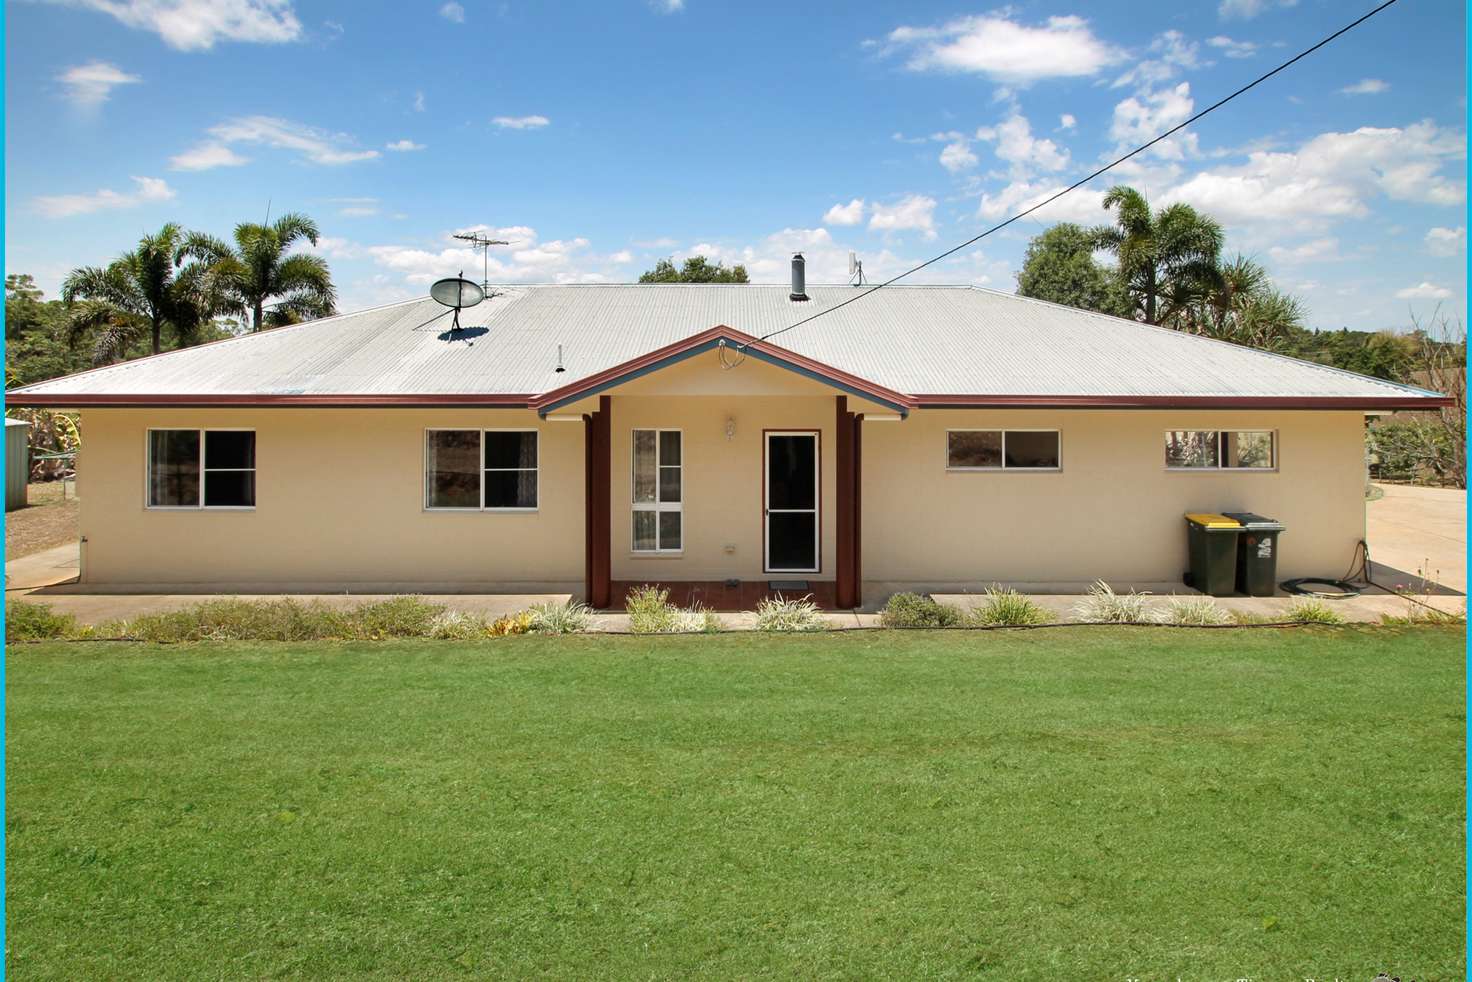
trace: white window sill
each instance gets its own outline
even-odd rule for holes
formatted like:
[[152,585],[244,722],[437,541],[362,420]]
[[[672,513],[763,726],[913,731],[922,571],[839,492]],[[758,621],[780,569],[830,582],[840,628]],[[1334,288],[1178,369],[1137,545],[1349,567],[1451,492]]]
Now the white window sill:
[[1165,467],[1166,473],[1179,474],[1274,474],[1279,472],[1278,468],[1188,467]]
[[433,514],[536,514],[540,508],[446,508],[424,507],[421,512]]
[[629,554],[629,558],[634,559],[678,559],[683,558],[683,550],[639,551],[631,550]]
[[170,512],[252,512],[256,510],[256,506],[155,506],[147,505],[145,511]]
[[1014,467],[947,467],[946,471],[952,473],[959,473],[1008,474],[1012,473],[1033,474],[1048,474],[1061,473],[1062,467],[1042,468]]

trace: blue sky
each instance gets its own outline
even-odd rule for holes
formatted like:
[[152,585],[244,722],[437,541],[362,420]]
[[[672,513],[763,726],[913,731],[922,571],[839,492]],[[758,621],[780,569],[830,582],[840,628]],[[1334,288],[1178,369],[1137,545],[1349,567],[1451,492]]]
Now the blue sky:
[[[449,234],[481,226],[512,242],[491,252],[493,281],[629,281],[662,257],[703,253],[748,265],[756,281],[783,282],[792,250],[808,254],[810,282],[844,282],[849,249],[876,280],[965,239],[1167,127],[1374,5],[1366,0],[1211,0],[1207,2],[1022,2],[1003,8],[961,3],[769,5],[670,0],[577,3],[260,0],[9,0],[6,13],[7,272],[31,272],[50,294],[71,266],[103,262],[167,220],[223,235],[237,222],[295,209],[318,219],[345,310],[423,294],[432,279],[481,267]],[[1137,185],[1155,202],[1189,201],[1224,222],[1230,248],[1263,260],[1280,286],[1304,297],[1314,327],[1395,328],[1437,306],[1466,319],[1465,6],[1451,0],[1403,0],[1368,23],[1150,154],[919,277],[1012,289],[1027,239],[1055,220],[1104,221],[1097,199],[1115,181]]]

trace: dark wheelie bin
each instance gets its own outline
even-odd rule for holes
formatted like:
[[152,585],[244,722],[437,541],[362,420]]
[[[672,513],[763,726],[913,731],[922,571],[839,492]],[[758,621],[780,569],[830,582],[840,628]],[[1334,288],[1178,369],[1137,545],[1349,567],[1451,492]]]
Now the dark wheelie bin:
[[1216,513],[1190,513],[1185,516],[1188,529],[1189,570],[1184,578],[1186,585],[1211,596],[1228,596],[1235,592],[1238,536],[1243,530],[1241,524],[1233,518]]
[[1274,595],[1276,587],[1276,570],[1277,540],[1284,527],[1280,522],[1254,513],[1224,513],[1242,525],[1244,531],[1238,536],[1235,586],[1238,591],[1249,596],[1265,597]]

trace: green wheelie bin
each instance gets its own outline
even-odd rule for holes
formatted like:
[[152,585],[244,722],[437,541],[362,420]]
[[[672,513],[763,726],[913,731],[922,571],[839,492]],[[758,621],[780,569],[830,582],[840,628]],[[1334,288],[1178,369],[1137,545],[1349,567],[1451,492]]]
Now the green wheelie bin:
[[1185,515],[1188,531],[1189,570],[1183,579],[1186,585],[1211,596],[1230,596],[1236,588],[1238,538],[1243,529],[1238,521],[1224,515],[1212,513],[1190,513]]
[[1235,584],[1237,591],[1249,596],[1265,597],[1274,595],[1276,587],[1277,538],[1285,528],[1279,521],[1249,512],[1225,513],[1226,517],[1236,520],[1244,528],[1237,541],[1237,563]]

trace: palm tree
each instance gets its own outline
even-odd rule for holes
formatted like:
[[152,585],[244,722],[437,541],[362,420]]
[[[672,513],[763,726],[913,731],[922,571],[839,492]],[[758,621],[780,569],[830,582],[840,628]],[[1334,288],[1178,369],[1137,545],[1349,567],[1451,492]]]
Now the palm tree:
[[1143,195],[1131,187],[1120,185],[1111,188],[1102,201],[1106,210],[1117,209],[1116,224],[1095,229],[1097,246],[1115,254],[1120,272],[1146,324],[1168,323],[1196,302],[1213,283],[1223,238],[1221,225],[1184,204],[1171,205],[1154,213]]
[[213,279],[202,269],[177,270],[179,252],[187,236],[179,225],[169,222],[156,233],[142,238],[137,248],[118,257],[105,267],[88,266],[75,269],[64,279],[61,296],[68,308],[68,331],[74,345],[89,329],[100,328],[92,359],[99,364],[120,359],[127,349],[147,334],[154,354],[161,352],[164,327],[168,325],[179,347],[197,342],[201,329],[227,306]]
[[198,232],[190,235],[180,251],[179,260],[195,258],[224,293],[231,298],[236,312],[250,314],[252,331],[334,313],[336,293],[326,262],[319,256],[288,251],[302,239],[316,246],[320,235],[316,222],[304,215],[289,212],[270,224],[241,223],[234,230],[234,244]]

